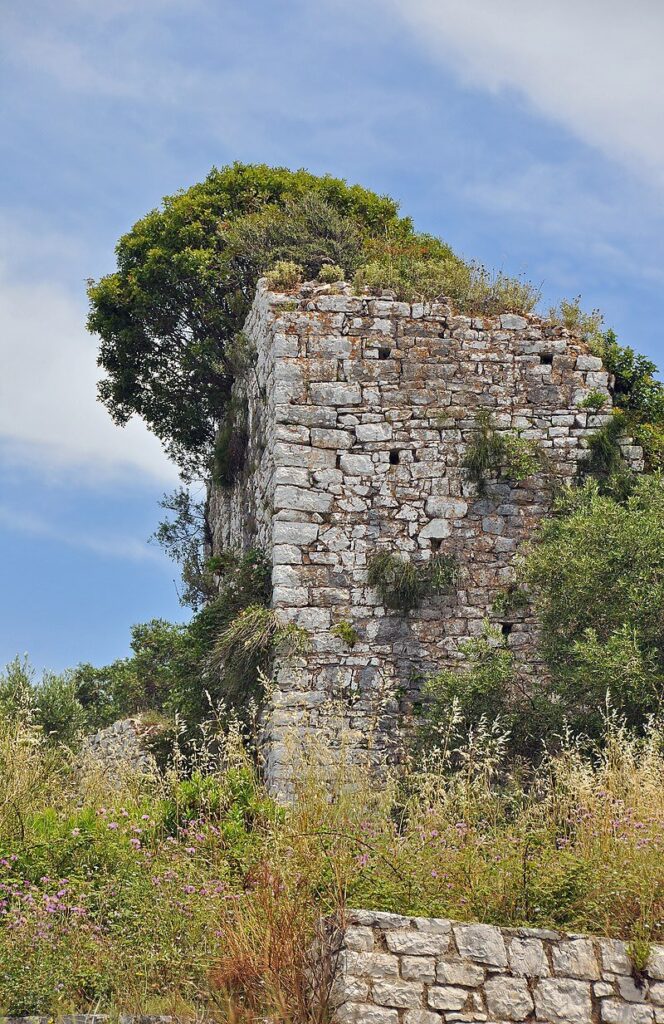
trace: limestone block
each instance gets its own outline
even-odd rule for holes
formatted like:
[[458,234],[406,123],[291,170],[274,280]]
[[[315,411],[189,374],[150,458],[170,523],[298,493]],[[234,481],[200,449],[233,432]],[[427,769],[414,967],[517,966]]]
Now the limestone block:
[[647,980],[643,979],[639,985],[633,976],[628,976],[618,976],[617,979],[618,990],[620,995],[625,1001],[638,1003],[644,1002],[648,994],[649,987]]
[[461,1010],[465,1005],[469,994],[466,989],[449,986],[433,986],[428,989],[427,1000],[430,1008],[442,1010]]
[[357,425],[355,429],[357,440],[362,443],[367,442],[384,442],[393,438],[393,429],[391,425],[387,423],[364,423]]
[[341,953],[339,959],[339,970],[352,976],[380,978],[391,977],[398,977],[399,971],[399,957],[384,953],[355,951],[348,950]]
[[282,607],[305,607],[309,602],[309,597],[308,590],[305,588],[278,586],[273,589],[273,604],[275,608]]
[[289,509],[307,512],[329,512],[333,502],[333,496],[327,493],[295,486],[288,486],[280,485],[275,488],[274,505],[275,509]]
[[372,476],[375,468],[371,457],[367,455],[346,454],[341,456],[340,461],[340,468],[343,473],[353,476],[367,475]]
[[318,537],[319,528],[317,524],[306,522],[291,522],[275,521],[273,529],[273,540],[276,545],[282,544],[303,545],[307,545],[313,543]]
[[650,997],[653,1003],[664,1006],[664,982],[655,982],[650,985]]
[[401,960],[401,973],[403,978],[407,980],[413,980],[429,982],[433,982],[436,978],[436,964],[433,957],[417,956],[403,956]]
[[511,970],[517,975],[531,977],[547,977],[550,973],[544,946],[541,940],[534,938],[516,937],[509,943],[509,961]]
[[277,465],[274,474],[274,481],[276,485],[291,485],[304,488],[309,488],[311,481],[310,476],[310,472],[306,467],[282,466]]
[[619,939],[597,939],[597,943],[599,947],[599,958],[604,971],[611,971],[615,974],[631,974],[631,962],[627,950],[627,943],[623,942]]
[[337,975],[330,990],[330,1004],[334,1007],[338,1007],[348,1001],[366,1001],[369,997],[369,984],[366,980],[346,975]]
[[645,972],[650,978],[657,980],[664,981],[664,946],[654,944],[651,948]]
[[528,984],[524,978],[511,978],[505,975],[499,975],[488,979],[484,987],[488,1010],[493,1015],[502,1019],[514,1021],[524,1020],[532,1011],[534,1007],[533,1000],[528,988]]
[[414,955],[441,955],[448,950],[450,943],[450,933],[432,933],[417,932],[409,929],[390,931],[386,933],[386,941],[389,950],[394,953]]
[[274,458],[276,467],[300,467],[311,470],[333,469],[336,464],[336,457],[333,451],[310,446],[309,444],[299,444],[284,442],[277,442],[274,446]]
[[374,980],[372,987],[373,1001],[379,1005],[400,1008],[421,1008],[424,985],[420,982],[386,979]]
[[525,330],[528,326],[528,322],[525,317],[514,314],[502,314],[499,318],[500,325],[503,330]]
[[600,358],[589,355],[579,355],[576,360],[576,369],[580,371],[602,371],[602,362]]
[[468,925],[455,925],[453,929],[459,952],[461,956],[494,966],[507,967],[507,955],[503,938],[499,928],[494,926],[482,924],[470,924]]
[[291,444],[308,444],[310,439],[310,431],[308,427],[300,425],[295,425],[280,423],[275,426],[275,440],[282,441]]
[[568,977],[595,980],[601,978],[592,942],[586,939],[571,939],[553,947],[552,952],[554,974],[563,975]]
[[618,1000],[606,999],[601,1002],[601,1021],[605,1024],[652,1024],[654,1017],[653,1009],[651,1006],[623,1003]]
[[419,537],[425,540],[433,538],[438,539],[443,539],[449,537],[453,531],[449,520],[436,518],[431,520],[419,533]]
[[359,1002],[347,1002],[336,1011],[335,1017],[339,1024],[398,1024],[399,1020],[398,1010],[379,1007]]
[[468,506],[467,502],[459,498],[453,498],[435,495],[426,500],[425,508],[428,515],[448,519],[457,519],[466,516],[468,510]]
[[589,984],[581,981],[568,979],[542,979],[538,984],[534,994],[537,1016],[554,1024],[588,1024],[592,1019],[592,1004]]
[[312,428],[311,433],[311,442],[314,447],[325,449],[347,449],[351,447],[353,443],[353,438],[347,431],[334,429],[328,429]]
[[451,934],[451,922],[449,919],[435,918],[416,917],[411,919],[411,922],[418,931],[442,933]]
[[407,1010],[403,1019],[405,1024],[441,1024],[442,1018],[437,1013],[425,1010]]
[[463,961],[439,960],[436,967],[436,978],[439,983],[458,986],[477,987],[483,983],[485,975],[485,969],[478,965]]
[[288,403],[275,403],[275,416],[277,423],[285,423],[291,425],[301,425],[312,428],[320,428],[324,429],[336,427],[336,411],[331,408],[320,407],[316,405],[296,405]]
[[354,406],[362,403],[362,391],[359,385],[340,382],[323,382],[309,384],[310,399],[318,406]]

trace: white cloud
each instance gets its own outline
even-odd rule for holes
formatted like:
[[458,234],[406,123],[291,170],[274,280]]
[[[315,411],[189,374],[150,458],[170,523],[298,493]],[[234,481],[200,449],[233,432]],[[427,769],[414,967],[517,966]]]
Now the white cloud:
[[455,72],[467,86],[494,91],[516,90],[537,112],[559,123],[579,138],[658,185],[664,187],[664,62],[661,57],[661,41],[664,35],[664,6],[652,0],[557,0],[553,3],[534,3],[530,0],[473,0],[467,4],[452,0],[388,0],[437,59]]
[[[95,341],[86,331],[84,302],[71,296],[63,286],[47,279],[28,283],[21,277],[14,277],[0,255],[0,451],[5,459],[19,464],[31,463],[51,473],[73,472],[89,481],[112,477],[144,475],[154,480],[173,481],[178,474],[165,456],[159,443],[139,420],[133,420],[123,430],[114,425],[105,409],[96,401],[97,366]],[[16,248],[15,262],[22,263],[31,246],[40,244],[14,229],[5,234]],[[44,239],[44,248],[55,247],[54,240]]]

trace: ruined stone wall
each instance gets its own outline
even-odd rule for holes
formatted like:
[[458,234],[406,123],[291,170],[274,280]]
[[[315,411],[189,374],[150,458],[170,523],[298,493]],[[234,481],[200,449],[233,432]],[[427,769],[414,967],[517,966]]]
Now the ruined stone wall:
[[550,1024],[651,1024],[664,1021],[664,946],[652,946],[644,973],[635,972],[625,943],[614,939],[585,937],[546,930],[500,928],[484,924],[463,924],[444,919],[416,918],[366,911],[350,912],[332,993],[337,1024],[440,1024],[444,1022],[488,1022],[529,1021]]
[[[231,491],[212,488],[210,508],[216,546],[241,547],[255,538],[273,558],[274,605],[283,620],[299,624],[311,632],[311,652],[304,658],[275,665],[276,683],[266,729],[267,775],[278,789],[289,772],[288,733],[323,739],[333,753],[343,724],[352,751],[379,751],[398,736],[398,722],[417,695],[421,676],[458,661],[463,639],[481,634],[485,618],[497,620],[491,605],[512,580],[514,554],[550,507],[553,481],[573,480],[589,433],[604,421],[578,407],[591,389],[607,393],[608,377],[599,360],[563,328],[511,314],[493,318],[456,315],[444,303],[416,304],[352,295],[349,288],[307,285],[293,295],[272,295],[261,282],[245,330],[257,348],[256,370],[245,383],[249,398],[250,438],[246,471]],[[433,597],[408,614],[386,610],[367,582],[367,559],[382,548],[420,562],[439,552],[456,558],[459,580],[448,595]],[[462,466],[479,408],[492,410],[498,428],[520,430],[524,438],[535,439],[548,456],[547,471],[519,482],[491,479],[481,495]],[[523,611],[498,620],[522,667],[536,660],[536,626]],[[330,631],[339,622],[351,623],[358,636],[352,648]],[[638,467],[639,449],[626,451]]]

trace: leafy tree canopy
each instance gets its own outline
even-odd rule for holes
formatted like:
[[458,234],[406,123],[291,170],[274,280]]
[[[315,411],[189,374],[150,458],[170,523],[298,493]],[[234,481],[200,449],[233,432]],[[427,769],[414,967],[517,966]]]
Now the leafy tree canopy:
[[[395,201],[331,176],[316,176],[306,171],[236,163],[220,169],[213,168],[204,181],[164,199],[161,208],[151,211],[120,239],[116,247],[117,271],[89,284],[89,329],[101,337],[98,362],[106,374],[99,386],[100,398],[118,424],[124,425],[134,413],[142,416],[186,476],[206,471],[217,426],[223,416],[233,379],[233,370],[225,356],[226,347],[242,326],[258,277],[274,260],[296,258],[312,274],[330,262],[352,273],[361,261],[362,246],[371,238],[416,238],[409,219],[399,217]],[[421,235],[423,248],[439,255],[450,250],[441,243]]]
[[646,715],[661,713],[664,684],[664,479],[656,474],[638,479],[631,495],[623,501],[601,493],[595,481],[560,498],[555,518],[544,521],[524,565],[524,572],[541,624],[542,650],[551,671],[561,710],[576,727],[597,734],[601,709],[607,689],[617,710],[633,725],[642,725]]

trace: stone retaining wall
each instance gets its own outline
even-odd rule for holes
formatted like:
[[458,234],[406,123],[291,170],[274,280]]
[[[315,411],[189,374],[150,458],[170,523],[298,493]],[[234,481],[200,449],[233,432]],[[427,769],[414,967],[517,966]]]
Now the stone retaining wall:
[[545,1024],[657,1024],[664,1021],[664,946],[653,946],[643,975],[634,971],[625,942],[606,938],[593,938],[545,930],[500,928],[484,924],[463,924],[444,919],[411,918],[385,913],[354,911],[349,914],[333,990],[334,1020],[340,1024],[439,1024],[443,1022],[485,1022],[495,1024],[516,1021],[536,1021]]

